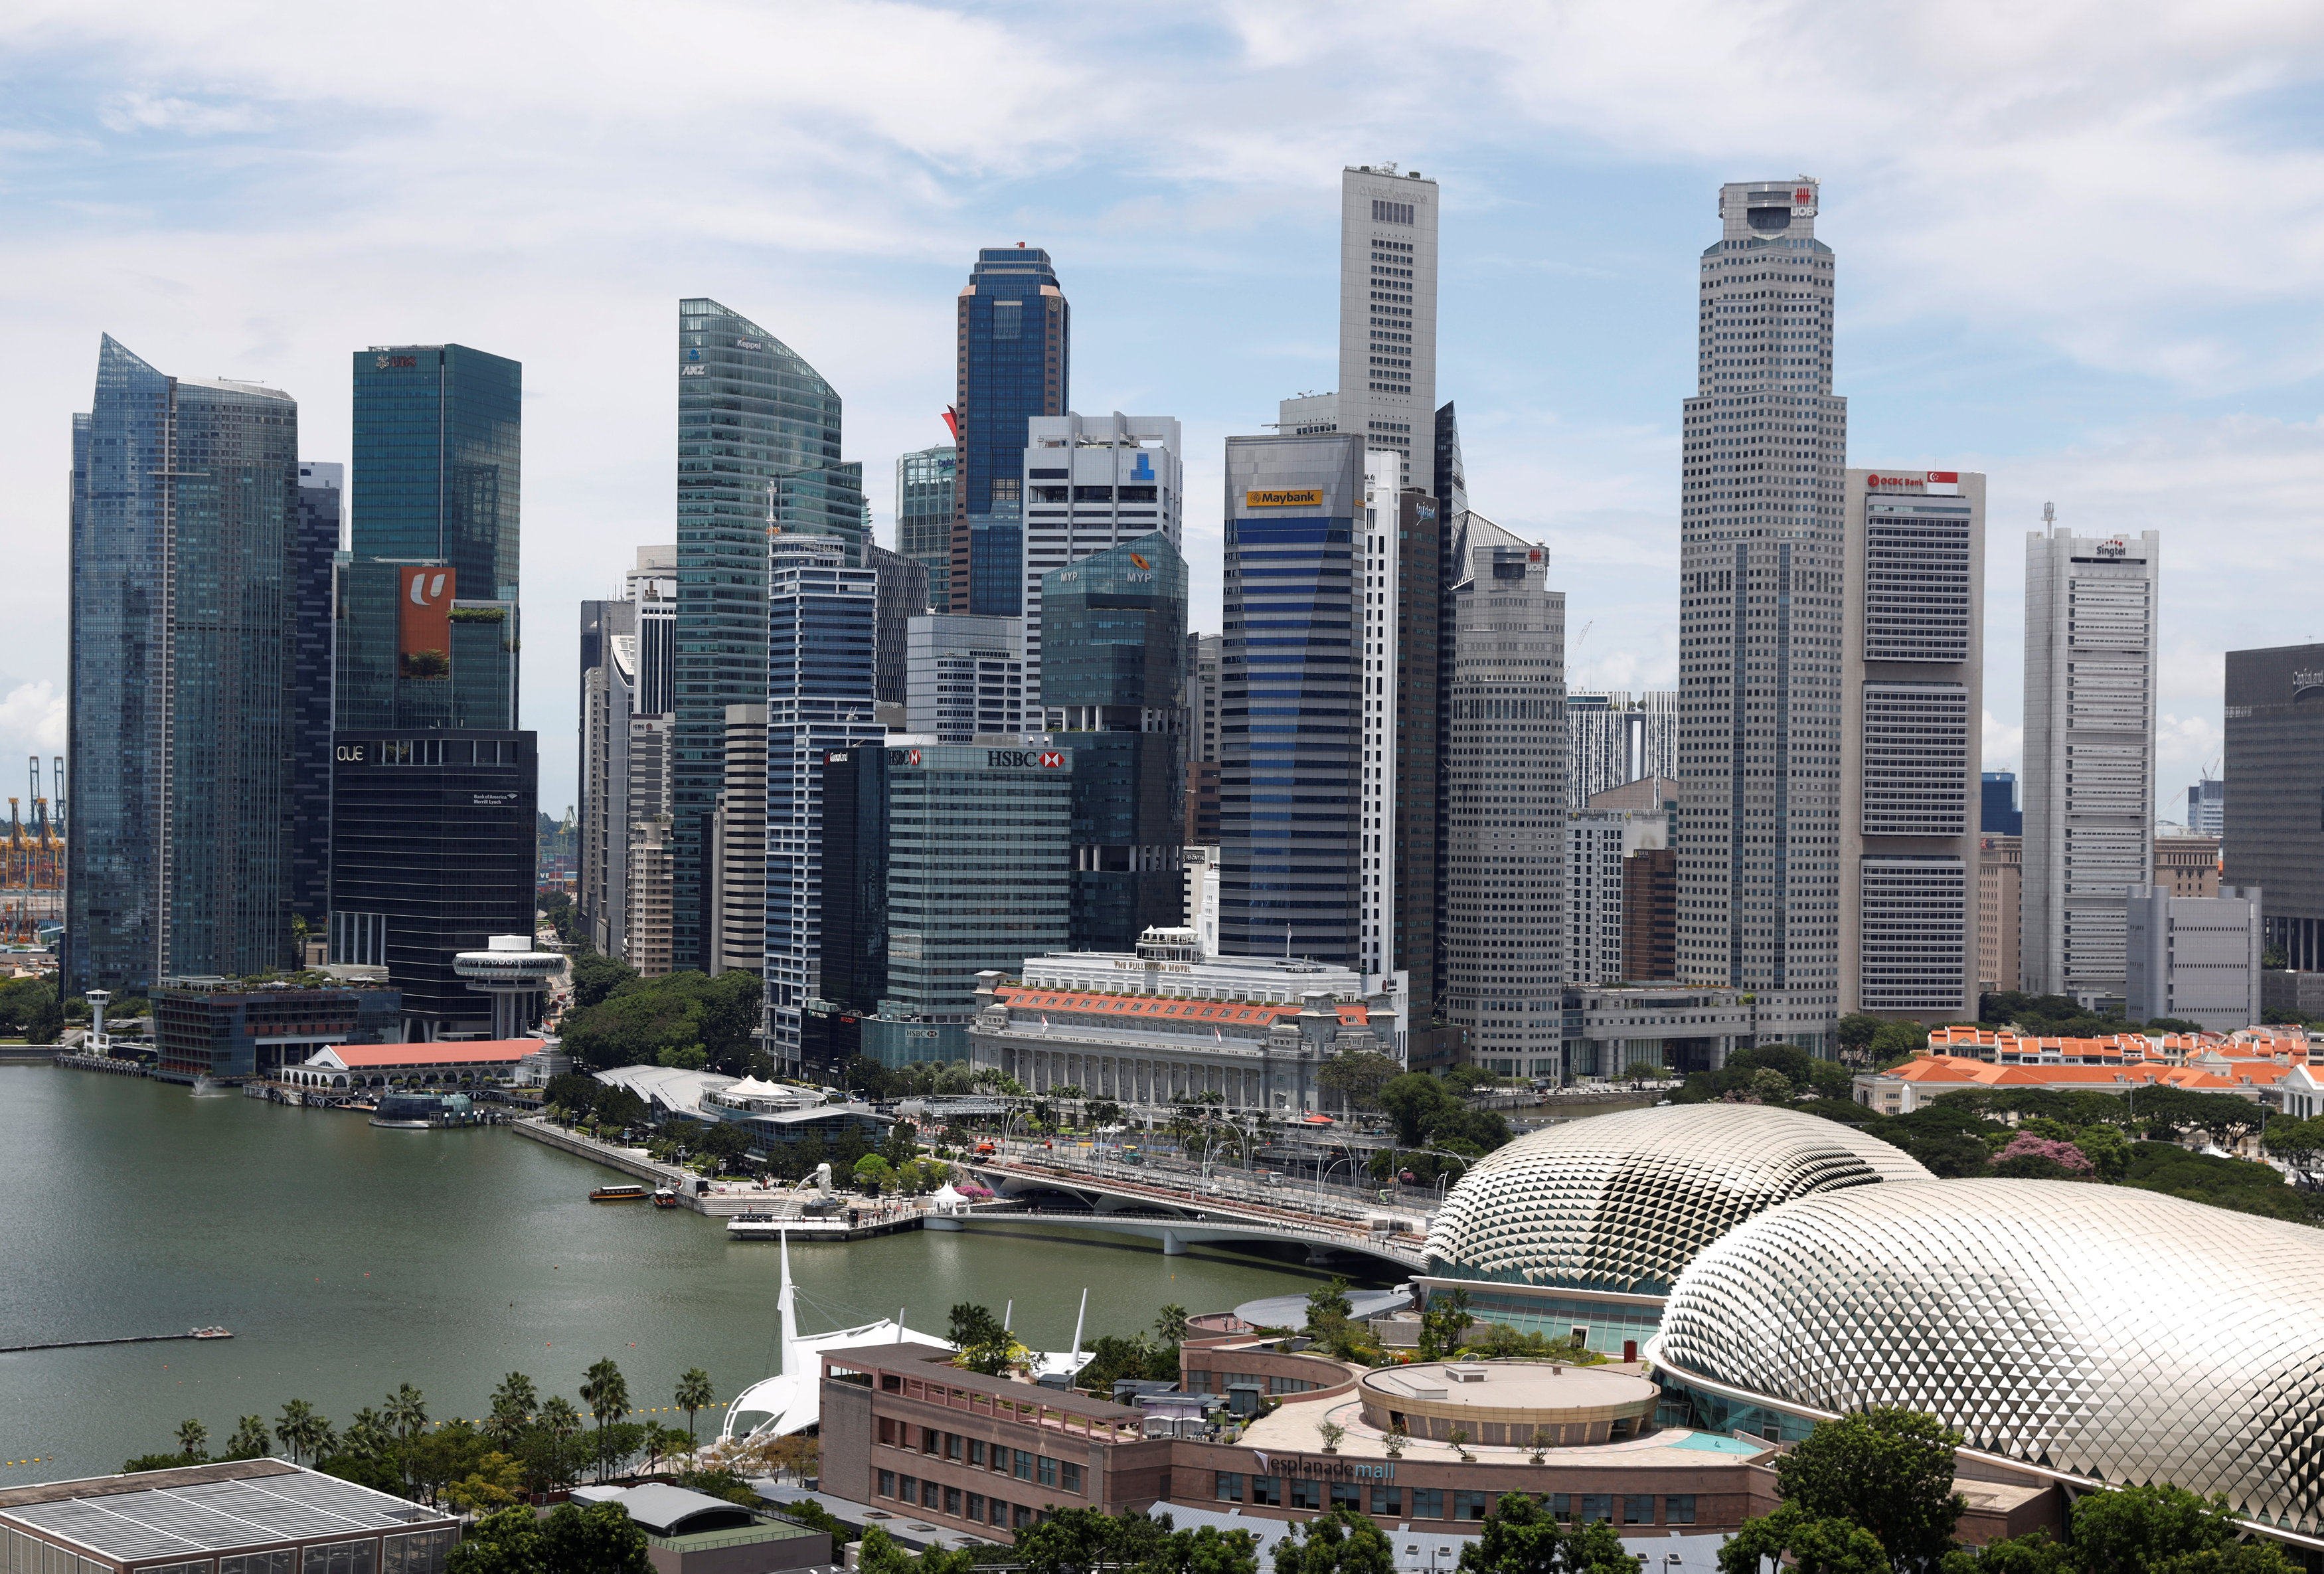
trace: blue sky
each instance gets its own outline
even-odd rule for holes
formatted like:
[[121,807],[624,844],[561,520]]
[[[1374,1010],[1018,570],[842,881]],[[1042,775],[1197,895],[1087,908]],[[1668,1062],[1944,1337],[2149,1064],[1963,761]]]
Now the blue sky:
[[348,351],[372,343],[459,340],[525,362],[524,720],[544,736],[542,805],[572,801],[575,601],[613,587],[634,545],[672,540],[675,301],[705,292],[760,320],[833,381],[889,540],[895,456],[938,440],[951,384],[951,305],[977,246],[1024,240],[1050,249],[1074,309],[1074,404],[1184,421],[1198,624],[1217,626],[1220,440],[1270,420],[1277,398],[1335,380],[1336,177],[1342,164],[1395,159],[1443,182],[1440,396],[1458,401],[1475,506],[1553,548],[1576,687],[1674,683],[1679,402],[1692,389],[1694,255],[1714,237],[1720,181],[1815,174],[1840,270],[1836,390],[1850,398],[1849,463],[1988,472],[1987,765],[2016,762],[2024,542],[2047,500],[2080,528],[2163,532],[2163,812],[2218,750],[2222,650],[2324,636],[2324,9],[2295,3],[1832,5],[1674,0],[1561,5],[1213,4],[1158,7],[726,3],[175,6],[18,0],[0,18],[0,763],[61,752],[69,414],[87,407],[100,331],[177,375],[260,379],[298,395],[308,457],[347,457]]

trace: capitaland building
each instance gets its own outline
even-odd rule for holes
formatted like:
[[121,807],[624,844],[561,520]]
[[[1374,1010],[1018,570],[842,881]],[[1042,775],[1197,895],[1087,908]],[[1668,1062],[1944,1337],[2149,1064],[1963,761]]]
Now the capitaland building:
[[981,975],[968,1044],[975,1065],[1010,1076],[1035,1094],[1073,1085],[1090,1096],[1144,1106],[1167,1106],[1209,1093],[1231,1110],[1314,1113],[1332,1100],[1318,1079],[1322,1066],[1338,1053],[1358,1051],[1394,1054],[1397,1004],[1389,995],[1364,993],[1364,977],[1353,970],[1291,959],[1206,956],[1192,931],[1157,928],[1145,932],[1133,953],[1065,953],[1027,958],[1015,983],[996,972]]

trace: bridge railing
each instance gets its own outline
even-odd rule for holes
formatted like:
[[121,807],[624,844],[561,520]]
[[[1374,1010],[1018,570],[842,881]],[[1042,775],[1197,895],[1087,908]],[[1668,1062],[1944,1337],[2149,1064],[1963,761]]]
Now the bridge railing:
[[[1426,1212],[1344,1188],[1318,1189],[1314,1183],[1255,1184],[1230,1175],[1207,1177],[1079,1154],[1035,1148],[990,1155],[985,1161],[997,1168],[1102,1186],[1120,1192],[1201,1208],[1243,1210],[1271,1219],[1289,1216],[1343,1225],[1354,1233],[1401,1233],[1425,1236],[1429,1224]],[[1375,1231],[1373,1220],[1393,1219],[1390,1232]]]

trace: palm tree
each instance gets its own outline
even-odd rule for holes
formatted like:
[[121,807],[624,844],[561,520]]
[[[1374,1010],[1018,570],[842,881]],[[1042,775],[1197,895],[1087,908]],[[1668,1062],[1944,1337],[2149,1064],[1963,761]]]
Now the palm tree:
[[1170,1346],[1176,1346],[1183,1343],[1188,1332],[1189,1316],[1185,1307],[1170,1302],[1161,1307],[1156,1321],[1156,1329],[1162,1343]]
[[537,1423],[556,1446],[549,1454],[554,1462],[555,1486],[564,1486],[573,1485],[573,1474],[568,1468],[568,1447],[582,1429],[581,1417],[572,1403],[561,1395],[552,1395],[542,1403],[537,1416]]
[[272,1449],[263,1418],[257,1415],[247,1415],[239,1419],[236,1428],[228,1440],[227,1452],[228,1458],[261,1458],[271,1454]]
[[383,1415],[384,1423],[396,1433],[398,1440],[406,1443],[428,1424],[428,1416],[421,1392],[406,1382],[386,1399]]
[[189,1419],[180,1423],[176,1433],[180,1453],[193,1461],[199,1462],[208,1459],[208,1434],[206,1426],[198,1419]]
[[626,1382],[613,1359],[604,1357],[589,1367],[577,1392],[597,1424],[599,1481],[604,1480],[606,1461],[605,1427],[630,1409],[630,1396]]
[[540,1402],[532,1381],[521,1372],[508,1373],[492,1396],[489,1413],[481,1430],[505,1452],[532,1418]]
[[274,1429],[275,1435],[289,1451],[294,1463],[301,1462],[309,1455],[319,1457],[337,1440],[328,1421],[319,1414],[309,1403],[302,1399],[293,1399],[286,1403]]
[[678,1379],[674,1394],[675,1404],[687,1415],[688,1453],[694,1452],[696,1412],[713,1403],[714,1391],[706,1371],[698,1367],[687,1369]]
[[356,1456],[375,1457],[390,1454],[395,1445],[395,1439],[376,1411],[365,1406],[356,1412],[340,1442],[345,1451]]

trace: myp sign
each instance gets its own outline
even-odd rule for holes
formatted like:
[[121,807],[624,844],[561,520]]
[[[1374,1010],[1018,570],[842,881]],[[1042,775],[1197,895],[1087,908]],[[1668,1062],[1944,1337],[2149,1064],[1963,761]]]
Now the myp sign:
[[1157,479],[1156,474],[1151,465],[1149,453],[1142,450],[1138,453],[1135,466],[1129,477],[1130,480],[1151,482]]

